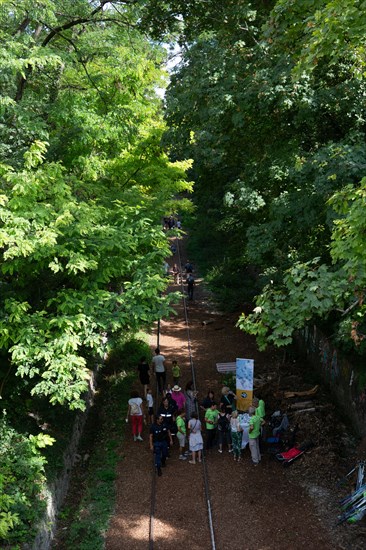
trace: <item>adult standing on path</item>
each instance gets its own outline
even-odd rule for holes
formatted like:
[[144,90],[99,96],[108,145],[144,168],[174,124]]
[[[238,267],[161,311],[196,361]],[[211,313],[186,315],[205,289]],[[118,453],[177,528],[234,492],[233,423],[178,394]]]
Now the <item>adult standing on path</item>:
[[235,402],[237,399],[236,395],[231,391],[229,387],[225,386],[224,386],[221,391],[222,395],[221,396],[220,404],[221,404],[225,407],[225,411],[226,413],[231,415],[234,410],[236,409],[236,405]]
[[195,283],[195,280],[191,272],[189,274],[186,280],[188,296],[189,300],[193,300],[193,296]]
[[230,422],[231,436],[232,441],[233,449],[234,460],[240,462],[241,460],[241,455],[242,433],[242,428],[239,421],[238,416],[238,411],[233,411]]
[[259,440],[261,424],[261,418],[255,414],[256,410],[255,407],[251,406],[248,411],[250,416],[249,425],[249,446],[251,454],[252,461],[255,466],[258,465],[261,460],[261,457],[259,445]]
[[127,413],[126,422],[130,419],[132,427],[132,433],[135,441],[143,441],[141,434],[142,433],[144,414],[143,404],[143,400],[139,397],[139,393],[136,391],[131,391],[131,397],[128,402],[128,409]]
[[192,380],[188,382],[187,383],[185,388],[186,406],[186,417],[187,421],[189,421],[193,412],[196,411],[197,395],[198,392],[194,390],[194,384]]
[[137,367],[139,374],[140,381],[143,386],[144,394],[144,398],[146,398],[147,390],[147,388],[150,383],[149,369],[149,365],[146,360],[146,357],[142,357],[139,362]]
[[159,414],[156,420],[150,428],[150,448],[154,453],[155,461],[155,465],[157,470],[158,476],[162,476],[162,472],[161,468],[165,466],[168,453],[168,440],[171,446],[173,444],[172,437],[170,431],[163,422],[163,417]]
[[206,429],[207,433],[206,446],[206,450],[212,448],[216,435],[217,425],[219,413],[217,409],[216,403],[212,403],[211,407],[206,410],[205,417]]
[[165,389],[166,383],[165,357],[160,352],[160,348],[155,348],[155,355],[152,360],[152,365],[154,374],[156,375],[156,379],[159,393],[162,394]]
[[202,428],[201,423],[196,412],[192,412],[191,417],[188,423],[188,427],[190,431],[189,438],[189,448],[192,453],[192,459],[188,462],[191,464],[196,464],[196,454],[198,457],[198,462],[202,462],[202,457],[203,441],[201,432]]

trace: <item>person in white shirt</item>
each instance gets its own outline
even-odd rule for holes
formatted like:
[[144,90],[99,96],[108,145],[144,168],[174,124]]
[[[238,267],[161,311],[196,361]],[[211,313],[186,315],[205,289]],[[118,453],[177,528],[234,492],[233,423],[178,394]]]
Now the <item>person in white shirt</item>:
[[153,407],[154,401],[151,388],[148,388],[147,390],[146,399],[148,407],[148,412],[150,424],[152,424],[154,419]]
[[139,393],[136,391],[131,391],[131,397],[128,402],[128,409],[127,413],[126,422],[130,419],[132,427],[132,432],[134,437],[134,441],[143,441],[141,435],[143,427],[143,421],[145,418],[143,406],[143,400],[139,397]]
[[153,372],[155,373],[159,392],[161,395],[165,389],[166,381],[165,356],[160,353],[160,349],[156,347],[155,351],[155,355],[152,360],[152,364]]

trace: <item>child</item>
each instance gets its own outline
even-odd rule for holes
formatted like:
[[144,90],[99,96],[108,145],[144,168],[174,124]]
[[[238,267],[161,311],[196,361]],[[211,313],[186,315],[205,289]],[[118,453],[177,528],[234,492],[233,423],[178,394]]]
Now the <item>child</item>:
[[172,370],[174,385],[180,386],[179,385],[179,380],[181,373],[180,368],[178,365],[176,360],[173,360],[172,363]]
[[241,454],[242,432],[242,428],[239,422],[238,415],[238,410],[232,412],[230,423],[231,435],[232,443],[233,447],[234,461],[241,462]]
[[148,416],[150,424],[152,424],[154,419],[153,410],[153,405],[154,401],[151,388],[148,388],[147,391],[146,395],[146,399],[148,407]]
[[172,393],[172,388],[170,384],[167,384],[166,391],[165,389],[164,395],[165,397],[169,395],[170,397]]

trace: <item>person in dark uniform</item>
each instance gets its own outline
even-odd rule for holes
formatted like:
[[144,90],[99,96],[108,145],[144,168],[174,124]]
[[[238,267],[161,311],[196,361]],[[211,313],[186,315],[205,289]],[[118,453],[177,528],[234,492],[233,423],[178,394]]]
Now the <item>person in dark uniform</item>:
[[189,273],[187,278],[186,280],[188,296],[191,301],[193,298],[194,288],[195,284],[195,280],[192,274],[193,273]]
[[165,465],[168,452],[168,443],[173,444],[172,437],[169,429],[164,425],[162,416],[158,415],[155,421],[150,428],[150,448],[154,453],[155,460],[155,464],[157,471],[158,476],[162,476],[162,469]]

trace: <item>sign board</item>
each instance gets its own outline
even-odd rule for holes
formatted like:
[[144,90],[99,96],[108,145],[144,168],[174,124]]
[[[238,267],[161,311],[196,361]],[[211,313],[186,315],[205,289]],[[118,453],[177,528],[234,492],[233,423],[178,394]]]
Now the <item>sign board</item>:
[[237,397],[236,406],[238,410],[243,411],[247,411],[252,404],[253,396],[254,365],[254,359],[246,359],[236,358],[236,393]]

